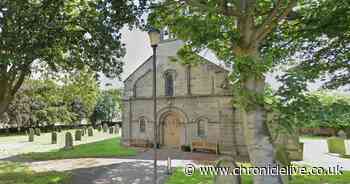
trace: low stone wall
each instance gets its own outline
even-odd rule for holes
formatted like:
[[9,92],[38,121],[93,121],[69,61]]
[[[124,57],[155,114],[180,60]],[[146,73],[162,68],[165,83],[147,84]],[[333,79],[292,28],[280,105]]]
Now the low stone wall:
[[300,128],[299,131],[300,134],[303,135],[309,135],[326,136],[335,136],[337,132],[337,129],[333,128]]

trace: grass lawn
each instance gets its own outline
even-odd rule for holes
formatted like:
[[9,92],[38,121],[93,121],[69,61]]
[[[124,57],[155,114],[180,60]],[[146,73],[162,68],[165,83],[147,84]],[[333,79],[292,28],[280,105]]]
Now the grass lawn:
[[324,140],[330,137],[325,136],[321,136],[307,135],[303,135],[299,137],[303,139],[318,140]]
[[81,158],[86,158],[107,157],[128,156],[132,156],[136,155],[136,150],[131,148],[124,147],[120,145],[120,138],[114,138],[92,143],[84,144],[76,146],[72,150],[67,150],[61,149],[48,152],[32,153],[24,154],[19,157],[31,160],[53,160],[58,159]]
[[65,172],[48,172],[36,173],[30,170],[25,166],[22,165],[18,163],[8,162],[0,162],[0,183],[3,184],[67,184],[69,181],[71,176],[69,173]]
[[[344,172],[344,174],[343,175],[333,176],[294,176],[290,184],[349,184],[350,182],[350,172]],[[205,176],[201,175],[197,172],[192,176],[188,176],[184,175],[183,170],[179,168],[173,173],[172,177],[171,175],[166,183],[167,184],[212,184],[213,182],[213,176]],[[244,175],[242,179],[242,183],[245,184],[253,184],[253,177],[251,176]]]

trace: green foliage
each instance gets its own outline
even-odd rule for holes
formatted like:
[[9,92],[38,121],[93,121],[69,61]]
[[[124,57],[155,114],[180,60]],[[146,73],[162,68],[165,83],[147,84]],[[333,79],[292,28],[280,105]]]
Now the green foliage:
[[331,137],[333,138],[329,138],[327,139],[328,151],[331,153],[335,153],[344,155],[345,154],[346,154],[345,140],[341,138]]
[[[32,80],[27,80],[17,93],[14,100],[10,104],[6,114],[8,114],[8,124],[16,124],[19,126],[35,126],[41,124],[47,124],[62,123],[66,124],[79,123],[81,119],[85,118],[90,116],[96,104],[97,97],[99,93],[99,89],[94,72],[86,69],[83,69],[68,73],[63,73],[59,76],[48,74],[43,75],[40,79]],[[6,117],[2,117],[4,122]]]
[[[298,83],[307,82],[314,82],[315,79],[322,79],[325,83],[322,87],[334,89],[348,84],[349,80],[348,63],[350,58],[348,45],[350,44],[350,2],[346,0],[338,0],[316,1],[306,0],[301,3],[298,11],[301,18],[294,20],[293,23],[281,28],[281,34],[285,38],[277,38],[282,42],[284,42],[285,47],[291,50],[290,55],[299,54],[295,57],[298,61],[288,70],[287,76],[294,77],[298,76],[299,80]],[[287,77],[284,81],[288,79]]]
[[118,118],[121,109],[121,90],[119,89],[112,89],[108,90],[102,91],[97,100],[97,104],[96,105],[93,113],[91,117],[90,117],[93,122],[96,122],[97,120],[104,121],[111,121],[115,118]]
[[142,15],[143,9],[146,4],[145,0],[134,1],[130,0],[115,1],[109,0],[72,0],[68,1],[64,0],[1,0],[0,5],[0,84],[3,88],[0,91],[0,115],[5,112],[14,95],[22,85],[26,78],[39,70],[41,66],[49,67],[53,71],[73,71],[77,69],[87,68],[92,71],[104,73],[108,77],[118,77],[122,71],[122,67],[123,63],[121,59],[125,54],[125,45],[121,43],[121,35],[120,31],[126,23],[131,26],[139,24],[138,18]]
[[350,126],[350,96],[334,92],[326,91],[321,91],[317,92],[300,94],[289,96],[282,96],[284,95],[288,95],[291,93],[275,93],[276,96],[273,102],[272,106],[275,110],[279,112],[278,120],[284,125],[290,128],[293,127],[304,127],[311,128],[328,127],[340,129],[349,128]]

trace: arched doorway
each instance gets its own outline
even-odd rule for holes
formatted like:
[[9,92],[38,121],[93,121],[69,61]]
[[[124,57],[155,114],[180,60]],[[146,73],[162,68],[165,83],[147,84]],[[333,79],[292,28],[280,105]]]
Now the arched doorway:
[[181,117],[176,113],[172,112],[170,112],[165,115],[165,116],[162,123],[163,123],[163,142],[164,146],[169,147],[179,147],[180,145],[180,140],[183,127],[183,125],[181,121]]

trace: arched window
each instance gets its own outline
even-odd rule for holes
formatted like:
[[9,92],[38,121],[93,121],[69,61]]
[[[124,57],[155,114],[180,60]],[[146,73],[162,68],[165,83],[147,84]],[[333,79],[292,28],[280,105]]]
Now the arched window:
[[139,129],[141,133],[142,133],[146,131],[146,120],[144,119],[140,119],[139,122]]
[[164,77],[165,79],[165,96],[173,96],[174,94],[174,74],[173,76],[172,72],[166,72]]
[[202,119],[200,119],[199,121],[198,119],[197,126],[197,135],[200,137],[206,136],[206,120]]

